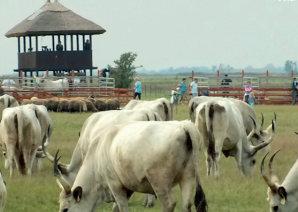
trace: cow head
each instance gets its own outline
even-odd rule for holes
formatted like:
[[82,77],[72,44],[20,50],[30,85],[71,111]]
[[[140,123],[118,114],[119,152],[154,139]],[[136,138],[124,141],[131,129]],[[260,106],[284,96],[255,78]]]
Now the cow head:
[[[258,151],[264,148],[272,142],[273,140],[274,133],[269,134],[267,135],[271,135],[267,137],[263,137],[264,140],[258,144],[257,145],[253,145],[251,142],[252,137],[257,133],[255,121],[251,116],[252,121],[253,120],[255,128],[253,129],[247,137],[246,142],[243,142],[243,148],[241,161],[240,168],[244,174],[245,175],[250,175],[251,173],[252,168],[255,166],[256,162],[255,156]],[[273,133],[275,128],[275,123],[272,119],[272,124]]]
[[[90,211],[94,211],[97,205],[104,201],[109,202],[114,201],[108,189],[98,188],[98,186],[93,184],[93,185],[86,183],[86,185],[76,185],[74,184],[71,188],[71,184],[65,179],[61,173],[60,169],[58,167],[60,157],[57,156],[59,151],[55,154],[54,163],[54,174],[57,178],[57,183],[61,189],[61,191],[59,199],[60,209],[59,211],[64,212],[79,212],[83,211],[86,212]],[[78,179],[85,176],[79,175]],[[84,173],[87,174],[89,173]]]
[[[251,141],[252,144],[255,145],[259,144],[267,140],[271,137],[272,137],[276,130],[276,121],[277,117],[275,112],[274,114],[274,117],[270,125],[265,129],[264,128],[264,117],[262,113],[261,116],[261,124],[255,132],[250,141]],[[254,127],[256,127],[256,124],[254,120],[253,121]]]
[[269,202],[270,208],[269,208],[271,212],[291,212],[298,211],[297,196],[297,188],[295,192],[293,191],[289,192],[288,189],[281,185],[278,178],[273,172],[272,164],[274,158],[279,151],[278,149],[270,158],[268,168],[269,166],[269,175],[264,174],[264,166],[265,160],[267,156],[269,153],[266,154],[263,159],[260,168],[262,177],[268,186],[268,190],[267,193],[268,197],[267,199]]

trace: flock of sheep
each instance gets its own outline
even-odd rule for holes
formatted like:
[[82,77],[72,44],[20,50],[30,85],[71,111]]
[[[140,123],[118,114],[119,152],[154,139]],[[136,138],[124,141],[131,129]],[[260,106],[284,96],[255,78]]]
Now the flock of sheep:
[[[150,101],[131,100],[124,108],[119,109],[119,104],[114,101],[112,110],[103,111],[95,99],[74,99],[78,104],[85,103],[85,108],[92,103],[95,109],[90,111],[101,111],[92,114],[84,123],[80,132],[80,136],[69,163],[65,164],[60,161],[59,150],[54,155],[47,151],[47,147],[50,143],[53,123],[47,111],[65,111],[74,112],[71,108],[75,106],[74,100],[59,101],[55,99],[46,100],[33,98],[19,106],[16,100],[8,95],[0,96],[0,102],[3,106],[2,118],[0,125],[0,142],[5,160],[5,167],[10,169],[10,176],[16,170],[24,175],[30,175],[38,166],[41,158],[46,157],[53,163],[54,171],[61,193],[59,197],[60,211],[64,212],[83,211],[93,211],[103,202],[113,202],[113,211],[128,212],[128,199],[135,192],[145,193],[144,200],[144,206],[153,208],[156,197],[161,201],[162,212],[173,212],[176,204],[171,195],[172,188],[178,184],[182,194],[182,210],[190,212],[194,207],[196,211],[204,212],[208,210],[207,201],[200,180],[199,160],[198,156],[202,151],[206,154],[207,174],[216,176],[220,175],[219,164],[221,154],[227,157],[235,157],[237,168],[245,175],[249,175],[255,165],[255,157],[261,149],[266,149],[274,139],[276,128],[276,114],[269,126],[265,127],[263,117],[261,123],[257,123],[255,111],[245,103],[236,99],[216,97],[195,97],[190,100],[188,107],[191,120],[179,121],[173,121],[173,107],[167,99],[163,98]],[[265,156],[261,164],[262,175],[269,188],[268,196],[270,204],[270,211],[284,211],[291,212],[298,211],[298,190],[296,185],[298,174],[296,162],[283,183],[279,183],[272,170],[272,164],[275,154],[269,159],[269,176],[264,173]],[[6,192],[5,186],[0,174],[0,207],[4,208]],[[81,109],[76,111],[80,112],[87,110]]]

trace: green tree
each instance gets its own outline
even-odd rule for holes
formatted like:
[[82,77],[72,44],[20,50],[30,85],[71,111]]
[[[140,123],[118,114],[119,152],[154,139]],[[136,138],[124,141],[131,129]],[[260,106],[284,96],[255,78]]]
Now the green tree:
[[297,70],[296,62],[289,60],[288,59],[285,63],[285,69],[284,67],[285,71],[285,72],[289,73],[293,71],[296,72],[297,71],[296,68]]
[[111,77],[115,78],[115,84],[116,88],[130,88],[134,80],[135,72],[136,74],[135,70],[137,67],[133,65],[137,57],[137,54],[132,52],[128,52],[123,54],[120,56],[120,59],[114,61],[115,65],[115,67],[111,67],[110,65],[111,73]]

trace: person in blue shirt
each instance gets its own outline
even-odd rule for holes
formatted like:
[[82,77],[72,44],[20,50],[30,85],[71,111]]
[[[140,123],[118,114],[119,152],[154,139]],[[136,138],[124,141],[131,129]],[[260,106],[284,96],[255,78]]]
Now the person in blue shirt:
[[292,89],[291,87],[292,91],[292,103],[293,105],[296,104],[296,100],[298,91],[298,81],[297,83],[295,76],[293,79],[292,85]]
[[183,98],[187,90],[186,78],[183,78],[181,82],[178,84],[179,92],[180,99],[179,102],[182,101]]
[[139,100],[141,100],[142,88],[142,84],[140,80],[139,79],[139,78],[134,79],[136,80],[134,88],[135,93],[134,94],[134,98],[135,100],[137,96]]

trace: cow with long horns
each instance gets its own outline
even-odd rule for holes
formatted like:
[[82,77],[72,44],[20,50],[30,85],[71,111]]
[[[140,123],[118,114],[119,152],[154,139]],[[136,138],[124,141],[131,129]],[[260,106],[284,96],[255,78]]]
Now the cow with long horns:
[[[66,181],[57,165],[59,158],[56,153],[54,168],[56,174],[63,192],[60,198],[60,211],[66,211],[70,212],[83,211],[85,212],[92,211],[112,193],[117,203],[118,210],[114,207],[114,211],[128,212],[128,200],[134,192],[139,192],[155,194],[160,199],[162,207],[162,211],[167,212],[174,211],[175,203],[171,196],[172,187],[179,183],[182,195],[182,211],[191,211],[193,203],[197,211],[203,212],[207,211],[207,204],[203,190],[200,184],[199,175],[199,160],[198,156],[199,150],[199,135],[197,130],[193,124],[189,122],[184,122],[173,121],[169,122],[135,122],[111,127],[105,131],[104,136],[98,136],[93,139],[102,141],[93,142],[87,154],[72,186]],[[134,136],[130,136],[132,132],[137,132]]]
[[269,175],[266,175],[264,171],[264,166],[265,160],[269,153],[266,154],[263,159],[261,165],[261,174],[263,178],[268,186],[268,193],[267,191],[268,196],[267,200],[269,201],[270,212],[298,212],[298,185],[297,181],[298,177],[298,159],[294,164],[287,175],[281,184],[278,178],[273,172],[272,165],[274,158],[279,151],[276,151],[271,157],[269,161]]
[[218,162],[219,162],[221,151],[227,157],[235,157],[238,167],[244,175],[250,175],[251,170],[255,163],[255,156],[258,151],[268,145],[272,141],[275,128],[275,122],[273,119],[271,126],[271,134],[263,141],[256,145],[252,145],[251,141],[256,132],[256,123],[253,117],[249,117],[255,126],[247,136],[241,115],[239,110],[232,101],[225,100],[225,101],[217,100],[219,101],[210,101],[199,104],[196,110],[195,126],[199,129],[206,150],[207,174],[218,176],[219,172]]
[[[196,108],[201,104],[205,102],[213,101],[224,101],[233,102],[240,112],[240,114],[242,117],[243,124],[247,135],[254,129],[254,134],[252,137],[251,141],[253,145],[256,145],[261,143],[272,134],[272,125],[270,125],[266,128],[264,128],[264,117],[262,113],[261,116],[261,124],[257,124],[255,128],[255,125],[250,117],[252,117],[255,121],[256,119],[256,114],[253,108],[246,103],[238,99],[231,98],[215,97],[201,96],[199,97],[195,97],[190,100],[188,105],[189,113],[189,114],[191,121],[195,123],[196,112]],[[276,115],[274,112],[274,119],[276,123]]]

